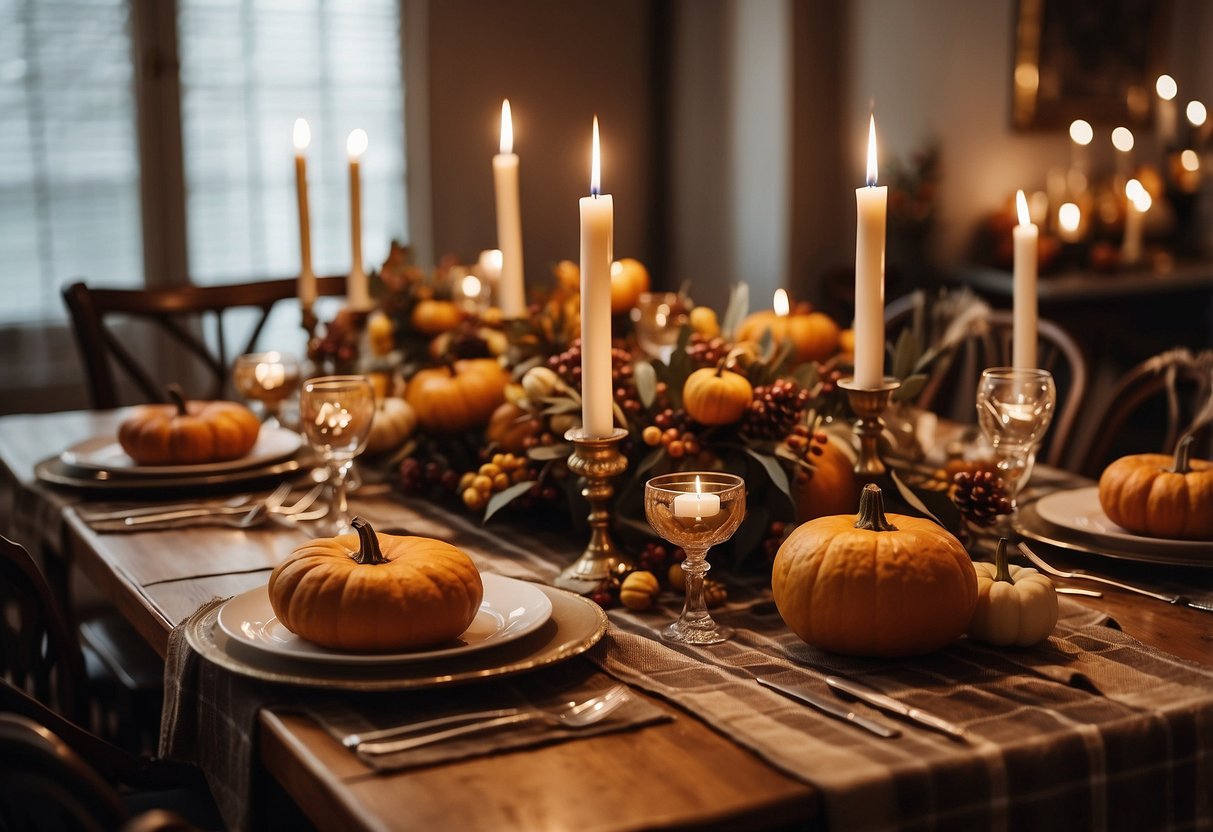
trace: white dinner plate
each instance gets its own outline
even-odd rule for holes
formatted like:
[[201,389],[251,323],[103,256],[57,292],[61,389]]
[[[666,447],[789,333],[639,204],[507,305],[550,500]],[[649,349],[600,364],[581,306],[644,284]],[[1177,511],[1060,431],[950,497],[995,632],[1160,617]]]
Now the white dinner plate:
[[1097,485],[1081,488],[1054,492],[1037,501],[1034,506],[1040,518],[1058,529],[1078,532],[1093,540],[1113,546],[1117,549],[1151,555],[1173,555],[1183,557],[1203,555],[1213,560],[1213,541],[1184,540],[1148,537],[1134,534],[1113,523],[1103,511],[1099,501]]
[[65,464],[92,471],[103,471],[118,477],[148,477],[217,474],[266,465],[294,454],[302,445],[302,437],[296,432],[282,427],[262,426],[256,443],[245,456],[228,461],[198,464],[141,466],[128,456],[114,436],[100,436],[79,442],[61,453],[60,458]]
[[467,630],[456,640],[429,649],[403,652],[363,654],[330,649],[305,640],[287,629],[275,615],[270,604],[267,585],[234,596],[218,611],[217,624],[231,640],[258,650],[295,660],[347,665],[368,665],[428,661],[439,658],[455,657],[511,642],[541,627],[552,615],[552,602],[538,587],[527,582],[491,574],[482,574],[484,593],[480,609]]

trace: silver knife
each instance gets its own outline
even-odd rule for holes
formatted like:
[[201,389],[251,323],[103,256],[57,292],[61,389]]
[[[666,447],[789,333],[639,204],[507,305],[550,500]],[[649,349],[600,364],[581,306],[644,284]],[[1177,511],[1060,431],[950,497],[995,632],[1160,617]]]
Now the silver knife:
[[954,723],[905,704],[864,683],[834,676],[826,676],[825,681],[831,688],[840,691],[881,710],[901,716],[957,739],[968,739],[965,730]]
[[756,681],[761,685],[778,692],[788,697],[804,703],[822,712],[841,720],[849,722],[883,738],[894,738],[901,735],[899,730],[863,716],[833,700],[822,697],[802,688],[785,686],[762,677],[756,677]]

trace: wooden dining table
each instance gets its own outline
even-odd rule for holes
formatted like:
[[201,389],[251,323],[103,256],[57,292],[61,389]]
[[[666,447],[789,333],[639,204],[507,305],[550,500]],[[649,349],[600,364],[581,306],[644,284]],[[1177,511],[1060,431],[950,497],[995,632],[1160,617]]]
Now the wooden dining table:
[[[463,829],[806,828],[823,825],[819,793],[813,786],[789,776],[676,704],[633,691],[674,718],[639,729],[467,759],[395,773],[375,773],[306,716],[268,709],[261,712],[257,764],[317,827],[354,829],[421,828]],[[270,524],[252,529],[209,527],[127,534],[99,534],[80,518],[76,506],[106,496],[50,486],[35,478],[35,465],[80,439],[113,433],[124,411],[0,416],[0,462],[5,476],[6,532],[50,559],[60,559],[85,575],[151,646],[164,655],[172,629],[208,600],[232,596],[265,583],[270,568],[306,537],[302,531]],[[1213,666],[1213,614],[1166,603],[1101,585],[1102,597],[1078,597],[1077,601],[1112,617],[1124,632],[1150,647],[1204,666]],[[394,492],[368,489],[369,494],[354,496],[354,508],[387,512],[404,505]],[[161,563],[190,560],[189,577],[177,579]],[[440,512],[446,509],[423,505],[408,508],[415,512]],[[1090,584],[1062,579],[1058,585],[1091,588]]]

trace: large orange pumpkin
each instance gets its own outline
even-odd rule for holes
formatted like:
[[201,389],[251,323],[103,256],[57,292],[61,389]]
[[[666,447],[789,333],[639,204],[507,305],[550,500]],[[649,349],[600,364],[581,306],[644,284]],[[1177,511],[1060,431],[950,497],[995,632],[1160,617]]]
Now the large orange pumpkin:
[[821,454],[810,457],[815,469],[811,474],[807,472],[797,472],[792,482],[792,496],[796,511],[796,520],[800,523],[823,516],[848,513],[856,503],[858,496],[858,484],[854,471],[854,463],[837,439],[829,435],[825,443],[814,442],[815,446],[821,448]]
[[466,554],[448,543],[428,538],[378,535],[363,518],[354,518],[355,534],[316,539],[302,545],[272,571],[267,589],[274,613],[287,629],[312,642],[329,648],[367,652],[381,652],[420,649],[455,639],[469,627],[481,605],[483,587],[478,570]]
[[744,320],[737,330],[737,342],[757,342],[769,328],[776,343],[789,341],[795,346],[797,362],[822,361],[838,352],[841,331],[837,324],[827,315],[821,312],[795,313],[780,316],[770,309],[753,313]]
[[453,435],[485,427],[494,411],[505,399],[505,390],[510,377],[495,359],[465,359],[440,367],[418,371],[407,383],[405,398],[416,412],[419,425],[430,434]]
[[120,424],[118,435],[119,442],[125,452],[139,465],[178,465],[210,463],[237,459],[248,454],[257,441],[261,424],[254,414],[242,404],[226,401],[186,401],[180,388],[173,385],[169,391],[174,400],[172,404],[142,406]]
[[1132,532],[1153,537],[1213,540],[1213,462],[1190,459],[1191,437],[1187,437],[1179,444],[1173,457],[1160,454],[1145,454],[1122,457],[1108,466],[1099,479],[1099,502],[1110,520]]
[[838,515],[818,518],[798,527],[780,547],[772,568],[772,594],[784,622],[806,643],[834,652],[857,656],[890,657],[922,654],[949,644],[965,632],[977,603],[977,582],[974,567],[959,540],[929,520],[894,514],[885,516],[880,488],[870,483],[863,491],[858,515]]

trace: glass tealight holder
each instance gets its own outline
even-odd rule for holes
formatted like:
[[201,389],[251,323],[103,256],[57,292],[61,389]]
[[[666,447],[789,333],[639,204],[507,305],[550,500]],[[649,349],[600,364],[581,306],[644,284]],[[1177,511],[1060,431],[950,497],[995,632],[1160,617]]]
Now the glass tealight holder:
[[678,294],[671,292],[655,293],[645,292],[640,295],[636,306],[631,312],[631,317],[635,325],[638,343],[647,355],[667,362],[676,346],[681,329],[687,318],[683,302]]
[[645,510],[648,521],[657,534],[672,545],[685,549],[686,558],[682,565],[686,579],[686,599],[680,618],[660,632],[666,641],[694,644],[714,644],[729,639],[733,629],[715,623],[707,609],[704,596],[704,577],[710,567],[706,559],[709,548],[730,539],[746,516],[746,492],[744,481],[736,475],[714,472],[687,472],[662,475],[649,480],[645,487]]
[[263,409],[263,421],[271,425],[281,425],[281,404],[292,395],[300,383],[300,363],[291,355],[275,351],[260,353],[252,353],[239,356],[233,365],[233,383],[238,393],[247,399],[259,402]]

